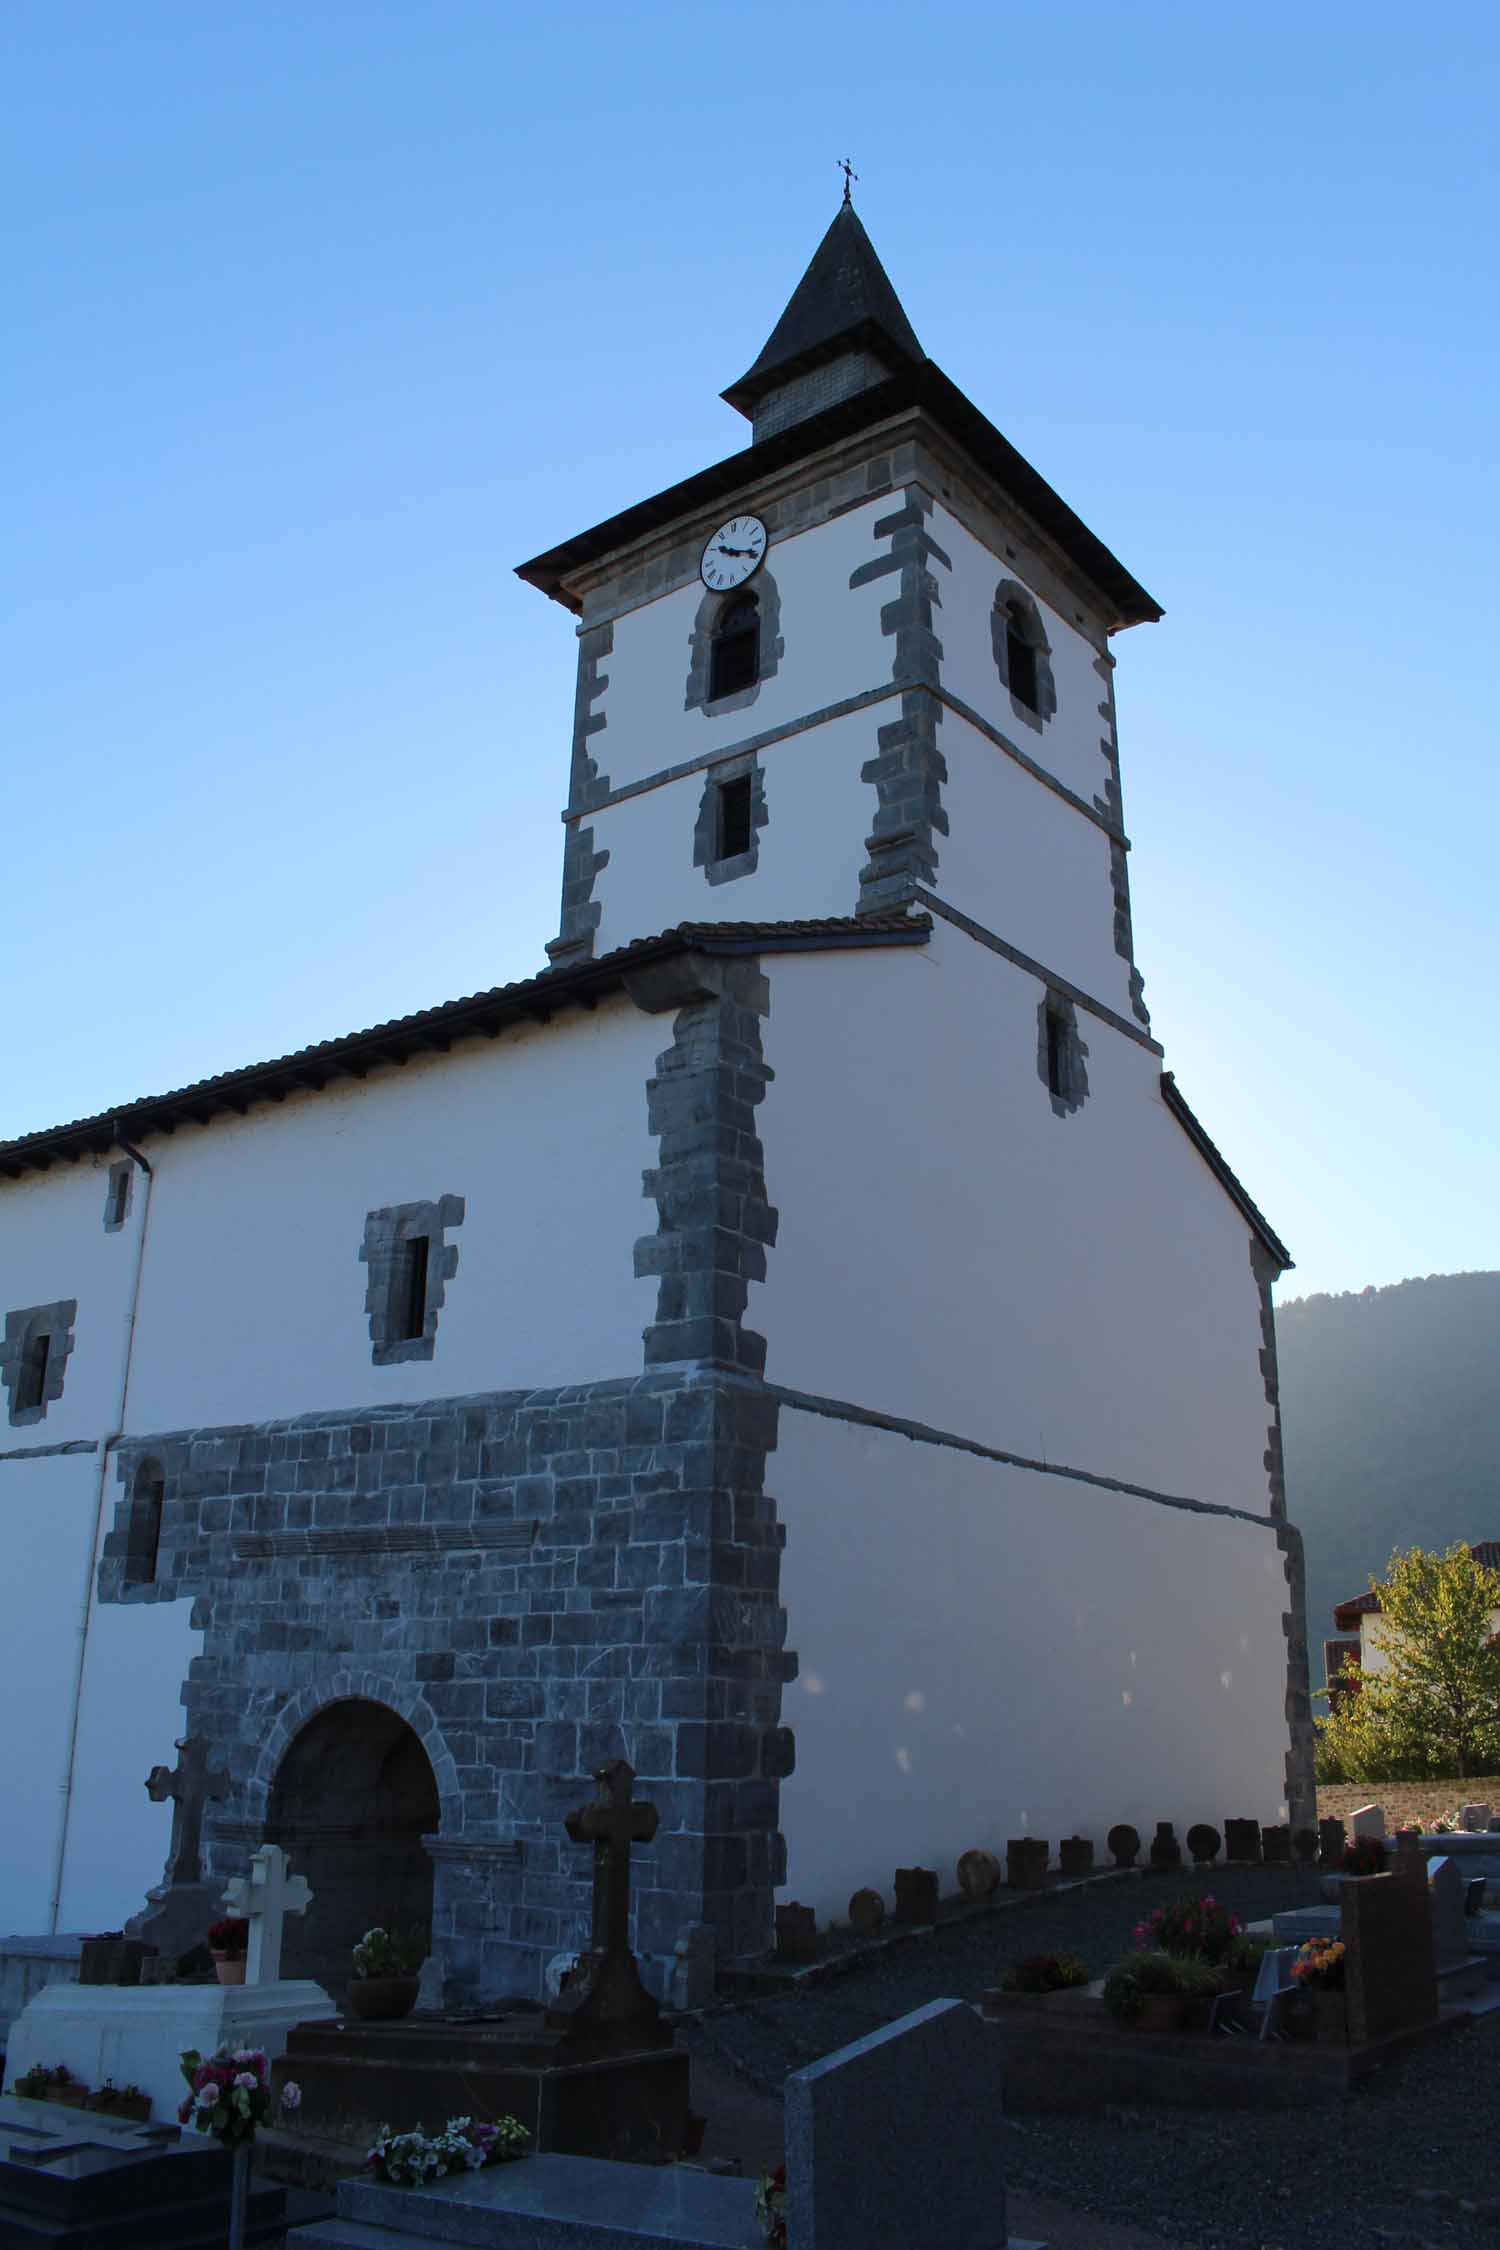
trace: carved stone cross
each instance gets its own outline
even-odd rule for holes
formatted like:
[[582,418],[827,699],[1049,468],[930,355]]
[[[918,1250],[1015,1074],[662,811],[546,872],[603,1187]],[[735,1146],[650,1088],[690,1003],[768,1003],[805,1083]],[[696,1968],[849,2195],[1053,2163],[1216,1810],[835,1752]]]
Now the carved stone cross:
[[208,1769],[209,1746],[206,1737],[192,1735],[177,1742],[179,1760],[175,1771],[160,1764],[153,1768],[144,1786],[153,1803],[174,1802],[173,1824],[165,1877],[169,1885],[198,1883],[202,1879],[201,1862],[202,1823],[206,1804],[224,1800],[230,1794],[231,1778],[226,1771]]
[[634,1771],[625,1760],[616,1760],[597,1770],[597,1797],[566,1818],[567,1833],[575,1843],[592,1845],[594,1853],[591,1949],[560,1998],[554,2017],[566,2019],[578,2035],[648,2038],[654,2034],[659,2008],[641,1981],[629,1942],[630,1854],[632,1845],[653,1840],[660,1815],[652,1804],[633,1801]]
[[304,1876],[289,1876],[287,1855],[277,1845],[267,1844],[252,1855],[250,1875],[230,1881],[222,1902],[230,1913],[247,1917],[250,1924],[246,1984],[253,1985],[279,1981],[285,1914],[305,1912],[314,1899]]

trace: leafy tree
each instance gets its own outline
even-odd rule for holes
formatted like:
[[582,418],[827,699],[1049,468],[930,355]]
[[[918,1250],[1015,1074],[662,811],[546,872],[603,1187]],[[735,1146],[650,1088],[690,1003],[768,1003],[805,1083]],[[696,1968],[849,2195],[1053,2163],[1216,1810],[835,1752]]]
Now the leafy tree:
[[1455,1774],[1460,1778],[1493,1769],[1500,1752],[1500,1641],[1493,1622],[1500,1609],[1500,1574],[1477,1563],[1466,1545],[1456,1544],[1442,1555],[1418,1548],[1392,1554],[1386,1579],[1378,1585],[1386,1669],[1345,1674],[1354,1692],[1336,1691],[1332,1713],[1320,1728],[1319,1765],[1324,1778],[1333,1779],[1335,1770],[1356,1781]]

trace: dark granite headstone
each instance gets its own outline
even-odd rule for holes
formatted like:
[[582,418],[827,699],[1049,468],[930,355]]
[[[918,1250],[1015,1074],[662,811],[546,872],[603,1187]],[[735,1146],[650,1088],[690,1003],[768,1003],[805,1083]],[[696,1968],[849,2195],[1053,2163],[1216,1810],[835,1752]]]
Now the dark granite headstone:
[[818,1950],[816,1915],[812,1908],[793,1901],[777,1906],[775,1912],[775,1958],[782,1962],[801,1963],[815,1958]]
[[1317,1829],[1303,1826],[1294,1829],[1292,1833],[1292,1851],[1294,1859],[1301,1865],[1309,1867],[1315,1863],[1319,1847]]
[[1222,1839],[1219,1830],[1207,1823],[1197,1823],[1189,1828],[1186,1835],[1187,1847],[1196,1866],[1208,1866],[1214,1863],[1222,1846]]
[[1094,1845],[1092,1839],[1080,1836],[1070,1836],[1060,1840],[1058,1848],[1059,1869],[1064,1877],[1077,1879],[1091,1875],[1094,1864]]
[[1267,1865],[1290,1865],[1292,1861],[1292,1843],[1290,1827],[1282,1825],[1268,1825],[1261,1829],[1262,1860]]
[[894,1877],[895,1899],[895,1921],[910,1925],[929,1925],[936,1921],[939,1899],[938,1877],[935,1871],[922,1868],[897,1868]]
[[1230,1863],[1260,1864],[1262,1856],[1261,1824],[1256,1820],[1228,1818],[1224,1824],[1226,1857]]
[[1044,1884],[1050,1855],[1050,1841],[1031,1837],[1008,1839],[1006,1850],[1006,1880],[1010,1888],[1023,1890],[1039,1888]]
[[1339,1871],[1346,1842],[1345,1823],[1336,1817],[1323,1817],[1318,1824],[1318,1865],[1325,1871]]
[[848,1913],[851,1926],[862,1935],[872,1935],[881,1928],[886,1918],[886,1906],[882,1894],[870,1887],[862,1887],[850,1897]]
[[1152,1868],[1161,1871],[1175,1868],[1181,1865],[1182,1849],[1176,1838],[1173,1824],[1169,1821],[1159,1821],[1150,1848],[1149,1858]]
[[1122,1823],[1114,1826],[1109,1830],[1106,1841],[1117,1868],[1126,1868],[1136,1865],[1141,1840],[1137,1830],[1129,1824]]
[[1436,2021],[1438,2008],[1430,1907],[1425,1878],[1418,1884],[1389,1873],[1361,1878],[1346,1878],[1340,1886],[1341,1933],[1345,1947],[1345,1979],[1349,2039],[1357,2046]]

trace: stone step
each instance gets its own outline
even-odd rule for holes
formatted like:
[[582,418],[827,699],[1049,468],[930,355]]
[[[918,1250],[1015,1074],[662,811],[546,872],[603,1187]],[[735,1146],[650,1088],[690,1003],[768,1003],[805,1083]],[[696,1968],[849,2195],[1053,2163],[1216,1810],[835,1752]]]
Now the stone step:
[[286,2238],[287,2250],[442,2250],[432,2237],[395,2232],[385,2228],[375,2229],[361,2223],[332,2218],[318,2221],[293,2231]]

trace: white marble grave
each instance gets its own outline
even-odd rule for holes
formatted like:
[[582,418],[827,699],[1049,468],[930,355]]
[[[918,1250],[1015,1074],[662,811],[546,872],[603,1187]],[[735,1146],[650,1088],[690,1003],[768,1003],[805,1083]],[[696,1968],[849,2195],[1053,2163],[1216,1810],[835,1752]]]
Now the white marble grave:
[[312,1899],[303,1877],[289,1877],[285,1853],[272,1844],[254,1854],[250,1875],[231,1884],[224,1898],[230,1912],[246,1913],[251,1923],[248,1980],[242,1985],[172,1985],[149,1987],[51,1985],[30,2001],[12,2027],[6,2053],[6,2083],[11,2083],[34,2063],[63,2064],[88,2086],[136,2084],[151,2098],[154,2119],[171,2121],[186,2090],[178,2065],[181,2052],[194,2048],[207,2055],[222,2045],[258,2047],[275,2057],[295,2023],[333,2020],[339,2013],[328,1993],[312,1980],[283,1980],[278,1976],[285,1913],[303,1911]]
[[1351,1834],[1352,1838],[1371,1837],[1384,1841],[1387,1837],[1386,1816],[1383,1807],[1373,1804],[1356,1809],[1351,1815]]

